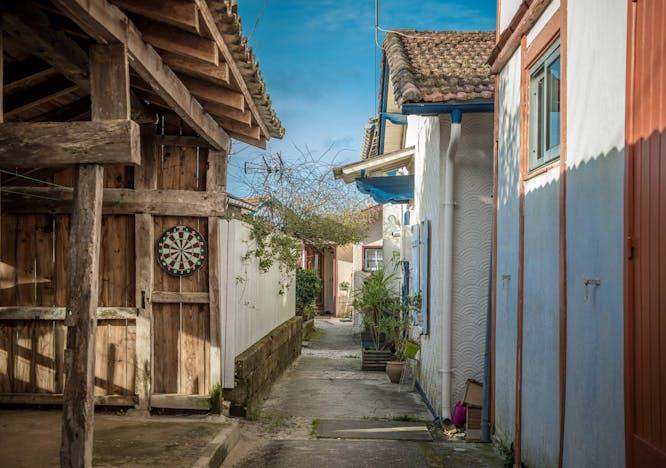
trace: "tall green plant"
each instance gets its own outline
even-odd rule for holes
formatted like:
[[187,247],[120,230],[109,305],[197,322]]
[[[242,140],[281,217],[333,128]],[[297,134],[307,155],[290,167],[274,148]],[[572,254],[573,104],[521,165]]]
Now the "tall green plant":
[[296,273],[296,304],[297,310],[302,311],[313,305],[321,289],[321,281],[317,274],[310,270],[302,269],[298,269]]
[[370,332],[375,349],[379,350],[385,348],[390,342],[385,342],[382,347],[381,340],[382,329],[381,322],[383,317],[389,315],[395,314],[396,310],[401,308],[400,298],[393,287],[395,274],[389,274],[383,269],[372,272],[369,277],[365,280],[362,288],[354,295],[353,306],[363,313],[363,322],[366,329]]

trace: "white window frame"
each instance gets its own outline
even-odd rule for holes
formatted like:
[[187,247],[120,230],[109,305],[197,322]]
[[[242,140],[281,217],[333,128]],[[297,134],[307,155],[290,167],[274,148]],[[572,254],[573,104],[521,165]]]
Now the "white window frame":
[[[384,262],[383,255],[383,246],[364,246],[363,249],[363,271],[372,272],[380,270],[383,266]],[[372,260],[377,263],[377,267],[370,268],[368,264],[368,251],[381,252],[381,258],[380,260],[376,258]]]
[[[529,144],[528,153],[528,171],[534,171],[560,158],[560,144],[547,150],[547,134],[549,126],[548,117],[549,88],[547,68],[561,57],[559,38],[529,70],[529,92],[528,115]],[[540,100],[537,87],[541,81],[543,82],[543,92]],[[538,142],[540,118],[543,125],[541,137],[542,141]],[[537,157],[537,150],[541,151],[542,157]],[[561,106],[560,108],[560,129],[561,127]]]

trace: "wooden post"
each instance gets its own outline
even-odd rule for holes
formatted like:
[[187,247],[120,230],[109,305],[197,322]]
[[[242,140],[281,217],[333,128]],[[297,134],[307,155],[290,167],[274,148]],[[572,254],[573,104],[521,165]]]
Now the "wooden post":
[[[210,345],[210,385],[220,384],[222,377],[222,365],[221,318],[221,296],[220,291],[221,287],[220,263],[222,258],[220,246],[220,217],[208,217],[209,286]],[[206,191],[211,192],[225,192],[226,181],[227,152],[211,150],[208,153],[208,158],[206,182]]]
[[[77,165],[74,195],[74,204],[70,232],[70,249],[68,253],[68,310],[65,323],[68,328],[65,364],[67,376],[64,392],[62,430],[60,459],[62,467],[91,467],[93,454],[95,341],[97,321],[96,314],[98,301],[99,261],[103,188],[103,166],[96,164]],[[122,44],[93,45],[90,49],[91,120],[130,119],[129,74],[126,49]]]
[[61,467],[87,467],[92,465],[94,393],[96,314],[98,298],[99,263],[103,183],[103,167],[99,165],[79,165],[76,170],[76,181],[73,210],[70,232],[70,249],[68,253],[68,310],[65,323],[68,328],[65,364],[67,377],[64,390],[61,453]]
[[[136,321],[136,363],[135,388],[138,398],[137,409],[145,412],[150,409],[150,399],[152,391],[152,304],[154,256],[154,225],[153,216],[149,214],[136,214],[135,219],[135,250],[136,254],[135,275],[136,305],[139,311]],[[135,169],[135,189],[157,189],[157,179],[158,157],[154,125],[141,125],[141,165]]]

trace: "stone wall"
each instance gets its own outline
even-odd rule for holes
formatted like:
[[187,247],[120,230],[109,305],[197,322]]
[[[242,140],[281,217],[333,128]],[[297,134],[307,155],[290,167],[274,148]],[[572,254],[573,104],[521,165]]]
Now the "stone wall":
[[266,394],[272,385],[282,373],[300,354],[301,350],[303,327],[302,317],[295,316],[276,328],[238,356],[235,361],[235,387],[231,389],[224,389],[224,398],[231,402],[230,413],[234,416],[246,416],[248,410],[256,405],[262,396]]
[[303,323],[303,341],[309,341],[309,340],[314,332],[315,328],[314,319],[311,319]]

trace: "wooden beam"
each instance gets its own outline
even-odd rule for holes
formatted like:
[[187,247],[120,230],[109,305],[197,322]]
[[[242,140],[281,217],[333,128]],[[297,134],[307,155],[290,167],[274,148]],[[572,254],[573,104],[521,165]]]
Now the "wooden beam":
[[205,292],[177,292],[157,291],[153,291],[151,299],[153,303],[209,303],[209,293]]
[[141,140],[141,165],[135,168],[134,181],[135,189],[157,189],[157,181],[159,156],[157,148],[158,144],[155,126],[146,124],[141,126],[140,130]]
[[[31,393],[0,393],[0,404],[23,405],[61,405],[63,402],[63,394]],[[131,395],[98,395],[94,397],[94,406],[107,406],[130,407],[135,405],[135,397]]]
[[[126,46],[121,43],[102,45],[93,44],[90,49],[91,70],[90,88],[91,98],[91,115],[93,121],[108,121],[112,119],[118,119],[129,120],[131,115],[130,96],[130,80]],[[135,148],[140,151],[140,147]]]
[[[210,193],[199,191],[173,190],[141,190],[106,188],[103,192],[103,214],[137,214],[142,213],[167,216],[222,216],[226,213],[227,199],[226,193]],[[56,187],[34,187],[13,186],[2,188],[2,191],[17,198],[15,203],[7,196],[3,196],[3,211],[14,213],[70,213],[72,209],[72,189]],[[36,202],[30,205],[31,196]]]
[[217,149],[224,149],[228,145],[229,137],[194,98],[186,87],[164,63],[155,50],[144,41],[140,32],[121,10],[104,0],[53,0],[53,3],[62,9],[83,29],[101,42],[122,42],[126,44],[130,58],[130,65],[187,124]]
[[204,101],[204,104],[208,112],[215,117],[222,117],[241,125],[248,127],[252,126],[252,113],[248,110],[240,111],[208,101]]
[[4,31],[27,49],[50,64],[71,81],[83,89],[87,91],[89,80],[88,59],[85,51],[62,31],[51,27],[49,18],[33,2],[5,2],[2,6],[2,18]]
[[225,192],[226,186],[228,159],[227,152],[211,150],[209,149],[207,161],[206,184],[206,190],[210,192]]
[[[8,307],[0,307],[0,320],[65,320],[67,307],[47,307],[25,306],[10,306]],[[137,319],[138,309],[134,307],[97,307],[96,314],[97,319],[107,319],[132,320]]]
[[181,78],[184,84],[189,88],[193,95],[204,100],[219,104],[241,112],[245,111],[245,99],[241,93],[214,85],[205,81],[185,76]]
[[68,315],[64,323],[68,326],[66,364],[67,379],[65,383],[60,456],[61,466],[69,467],[78,466],[92,466],[94,393],[96,311],[97,307],[99,271],[99,257],[101,228],[103,173],[103,165],[79,165],[76,170],[76,189],[73,214],[71,221],[67,267]]
[[3,92],[5,96],[34,87],[36,85],[55,77],[59,76],[59,71],[50,66],[44,69],[30,73],[20,78],[4,84],[3,88]]
[[44,83],[41,90],[42,94],[37,97],[33,93],[38,90],[29,90],[17,99],[16,95],[10,97],[5,103],[6,107],[5,118],[12,118],[22,113],[43,105],[49,102],[70,94],[76,92],[80,88],[76,85],[68,84],[67,82],[61,81],[58,87],[53,88],[51,83]]
[[[3,32],[3,26],[1,21],[0,23],[0,89],[4,88],[3,87],[4,81],[4,55]],[[4,93],[0,93],[0,125],[4,120]]]
[[[245,96],[252,96],[246,84],[240,69],[234,57],[217,26],[206,0],[195,0],[200,12],[203,24],[210,32],[213,39],[218,46],[225,62],[229,64],[232,77],[237,84],[241,92]],[[264,137],[269,139],[269,132],[255,104],[253,99],[248,99],[247,104],[262,131]]]
[[229,87],[230,85],[228,63],[222,62],[217,65],[207,63],[191,58],[169,53],[163,53],[162,58],[167,65],[178,74],[181,74],[201,79],[217,85]]
[[0,124],[0,167],[13,168],[53,167],[91,163],[108,164],[112,163],[134,165],[140,164],[140,135],[139,126],[134,122],[127,120],[106,120],[108,121],[68,122],[13,122]]
[[229,131],[230,136],[237,140],[262,149],[267,149],[267,139],[262,135],[261,139],[257,140],[242,134]]
[[166,2],[163,0],[113,0],[113,3],[124,10],[189,31],[197,34],[200,32],[198,11],[196,5],[191,0],[170,0]]
[[236,135],[242,135],[252,140],[260,140],[262,136],[260,128],[256,126],[252,127],[244,124],[240,124],[234,120],[221,116],[223,117],[216,117],[216,119],[227,131]]
[[[246,127],[250,127],[252,122],[252,113],[248,110],[240,111],[224,105],[202,99],[201,100],[207,112],[214,117],[222,117]],[[136,90],[140,90],[146,94],[146,99],[150,101],[155,105],[170,110],[170,107],[157,96],[154,91],[146,84],[137,79],[133,81],[133,86]],[[211,91],[216,93],[218,88]]]
[[[152,299],[154,276],[154,224],[153,217],[149,214],[136,214],[135,218],[135,303],[139,308],[139,315],[136,322],[136,357],[135,388],[138,398],[137,408],[146,413],[150,407],[150,398],[152,391]],[[153,190],[157,188],[157,175],[159,159],[158,146],[156,140],[155,126],[145,124],[141,129],[141,147],[142,163],[135,171],[135,189],[148,190]]]
[[[94,389],[97,321],[96,317],[99,283],[99,257],[101,238],[101,227],[104,168],[101,164],[77,165],[73,211],[70,228],[68,260],[67,295],[68,315],[64,323],[68,327],[67,344],[68,357],[65,368],[67,376],[64,392],[60,458],[61,466],[92,466],[93,442]],[[126,119],[129,124],[130,112],[129,74],[126,45],[113,43],[107,45],[93,44],[90,48],[91,115],[94,122],[108,119]]]
[[136,303],[139,313],[136,319],[136,331],[135,354],[136,365],[135,380],[135,388],[138,398],[138,410],[148,411],[150,407],[150,397],[152,390],[152,337],[151,332],[152,304],[151,299],[153,287],[154,257],[154,227],[153,216],[146,214],[137,214],[135,218],[135,279]]
[[211,146],[204,140],[200,137],[193,136],[171,135],[156,135],[155,140],[158,145],[169,146],[193,147],[208,148]]
[[138,19],[134,22],[140,30],[144,40],[156,48],[168,52],[190,58],[197,59],[215,66],[220,64],[218,48],[214,41],[176,28],[145,20]]

